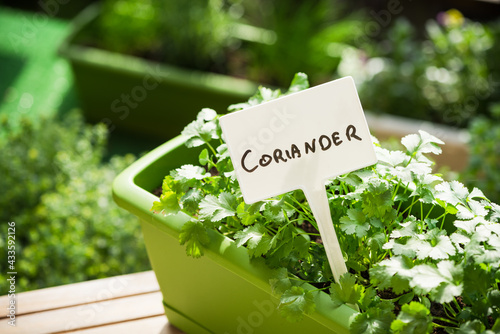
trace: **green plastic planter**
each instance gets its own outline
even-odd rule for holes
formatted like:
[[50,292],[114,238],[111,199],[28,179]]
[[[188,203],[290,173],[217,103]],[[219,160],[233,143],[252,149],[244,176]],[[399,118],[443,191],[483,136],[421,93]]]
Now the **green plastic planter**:
[[118,205],[136,215],[140,219],[149,257],[159,283],[163,296],[166,315],[171,323],[187,333],[235,333],[240,334],[263,333],[349,333],[349,324],[357,313],[345,305],[334,310],[328,294],[317,292],[317,311],[296,323],[291,323],[281,316],[277,310],[278,300],[271,292],[269,283],[270,271],[263,263],[257,260],[250,261],[247,250],[242,247],[236,247],[233,241],[213,231],[210,235],[211,242],[203,257],[194,259],[186,255],[184,246],[179,245],[178,236],[182,226],[189,218],[183,214],[164,216],[150,212],[151,205],[158,198],[149,192],[161,184],[163,177],[172,169],[187,163],[195,163],[199,154],[195,150],[185,148],[183,137],[176,137],[157,148],[134,163],[116,178],[113,185],[114,200]]
[[75,85],[86,119],[93,122],[104,122],[111,129],[124,131],[162,140],[166,140],[180,133],[184,125],[193,119],[202,107],[213,108],[220,113],[225,111],[228,105],[246,100],[255,93],[258,85],[250,81],[212,73],[187,70],[138,58],[91,47],[77,44],[78,38],[100,14],[100,6],[92,5],[78,15],[72,23],[72,31],[59,48],[59,53],[69,61],[73,72]]

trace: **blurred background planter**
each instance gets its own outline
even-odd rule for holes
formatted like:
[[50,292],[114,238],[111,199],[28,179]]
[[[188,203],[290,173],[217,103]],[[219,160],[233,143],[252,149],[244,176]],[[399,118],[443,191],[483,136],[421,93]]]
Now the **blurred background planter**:
[[[142,58],[105,50],[77,43],[78,38],[87,33],[90,25],[98,18],[101,6],[93,5],[87,8],[74,19],[72,32],[60,47],[59,53],[70,62],[74,76],[74,81],[87,121],[105,123],[111,131],[117,130],[135,133],[143,136],[159,138],[165,140],[179,133],[185,124],[194,117],[203,106],[225,111],[228,105],[245,100],[256,91],[257,84],[246,80],[219,74],[186,69],[159,63]],[[242,36],[250,29],[250,35],[256,36],[251,27],[241,26]]]
[[290,333],[294,332],[335,333],[349,333],[349,322],[357,312],[346,306],[333,309],[332,302],[329,296],[322,292],[317,294],[317,310],[297,323],[291,323],[281,316],[276,308],[279,301],[271,292],[269,281],[270,269],[262,262],[250,259],[246,248],[236,247],[233,241],[215,232],[209,234],[211,241],[203,257],[196,259],[187,256],[184,247],[179,244],[178,236],[183,224],[190,218],[183,214],[164,216],[150,212],[153,202],[159,199],[152,193],[161,183],[166,171],[197,160],[198,152],[185,148],[183,137],[177,137],[162,145],[137,161],[119,175],[115,180],[113,186],[113,196],[117,204],[140,218],[143,233],[149,257],[159,283],[163,295],[166,314],[170,322],[187,333]]

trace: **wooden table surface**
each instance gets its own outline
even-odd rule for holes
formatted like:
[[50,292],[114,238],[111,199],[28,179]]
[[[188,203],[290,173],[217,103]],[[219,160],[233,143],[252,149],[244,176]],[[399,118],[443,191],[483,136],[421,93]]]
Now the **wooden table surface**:
[[9,302],[8,296],[0,296],[0,333],[67,333],[90,334],[118,333],[123,334],[131,333],[154,334],[182,334],[182,332],[170,324],[164,314],[161,293],[153,271],[143,272],[84,282],[48,288],[16,294],[16,327],[8,325],[9,320],[7,307]]

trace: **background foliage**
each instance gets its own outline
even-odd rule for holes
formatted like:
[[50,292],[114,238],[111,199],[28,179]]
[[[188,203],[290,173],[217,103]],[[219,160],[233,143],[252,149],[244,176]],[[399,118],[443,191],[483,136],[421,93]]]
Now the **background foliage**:
[[[113,157],[104,163],[103,157],[107,140],[107,131],[104,125],[86,126],[79,114],[73,113],[60,120],[46,118],[36,123],[24,118],[21,129],[14,129],[5,118],[2,124],[3,136],[0,140],[0,155],[2,159],[0,166],[0,188],[2,192],[0,199],[0,217],[6,231],[6,223],[12,221],[16,223],[16,268],[20,274],[17,283],[17,292],[67,283],[105,277],[149,269],[149,265],[137,219],[116,206],[111,199],[111,184],[115,176],[135,159],[130,155]],[[7,263],[6,252],[1,252],[0,257],[2,269],[0,276],[0,290],[6,291],[7,284],[5,267]],[[6,249],[6,233],[1,233],[0,248]]]

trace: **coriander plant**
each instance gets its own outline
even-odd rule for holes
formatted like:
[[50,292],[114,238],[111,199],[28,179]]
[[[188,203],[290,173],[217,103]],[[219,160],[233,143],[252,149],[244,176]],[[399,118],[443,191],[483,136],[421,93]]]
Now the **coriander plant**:
[[[246,246],[251,258],[263,257],[269,267],[274,268],[274,277],[269,281],[274,291],[280,295],[280,313],[291,321],[299,321],[304,313],[314,312],[317,293],[330,293],[333,308],[344,304],[357,306],[360,312],[351,323],[352,333],[496,333],[500,332],[500,206],[489,201],[479,189],[469,190],[457,181],[445,182],[440,175],[432,173],[432,163],[426,154],[440,154],[443,141],[423,131],[404,137],[402,141],[405,151],[383,149],[374,138],[379,163],[375,165],[333,179],[326,185],[332,216],[349,272],[334,282],[315,220],[302,191],[295,191],[250,205],[244,203],[219,125],[217,112],[203,108],[198,117],[182,131],[188,147],[204,147],[199,156],[199,165],[185,165],[173,171],[163,180],[161,197],[153,205],[152,211],[165,214],[184,212],[192,218],[183,227],[179,237],[189,256],[200,257],[209,241],[207,230],[214,230],[233,240],[237,246]],[[281,91],[262,88],[246,103],[231,106],[229,110],[236,110],[268,101],[281,96]],[[297,73],[287,93],[292,93],[308,87],[307,76]]]

